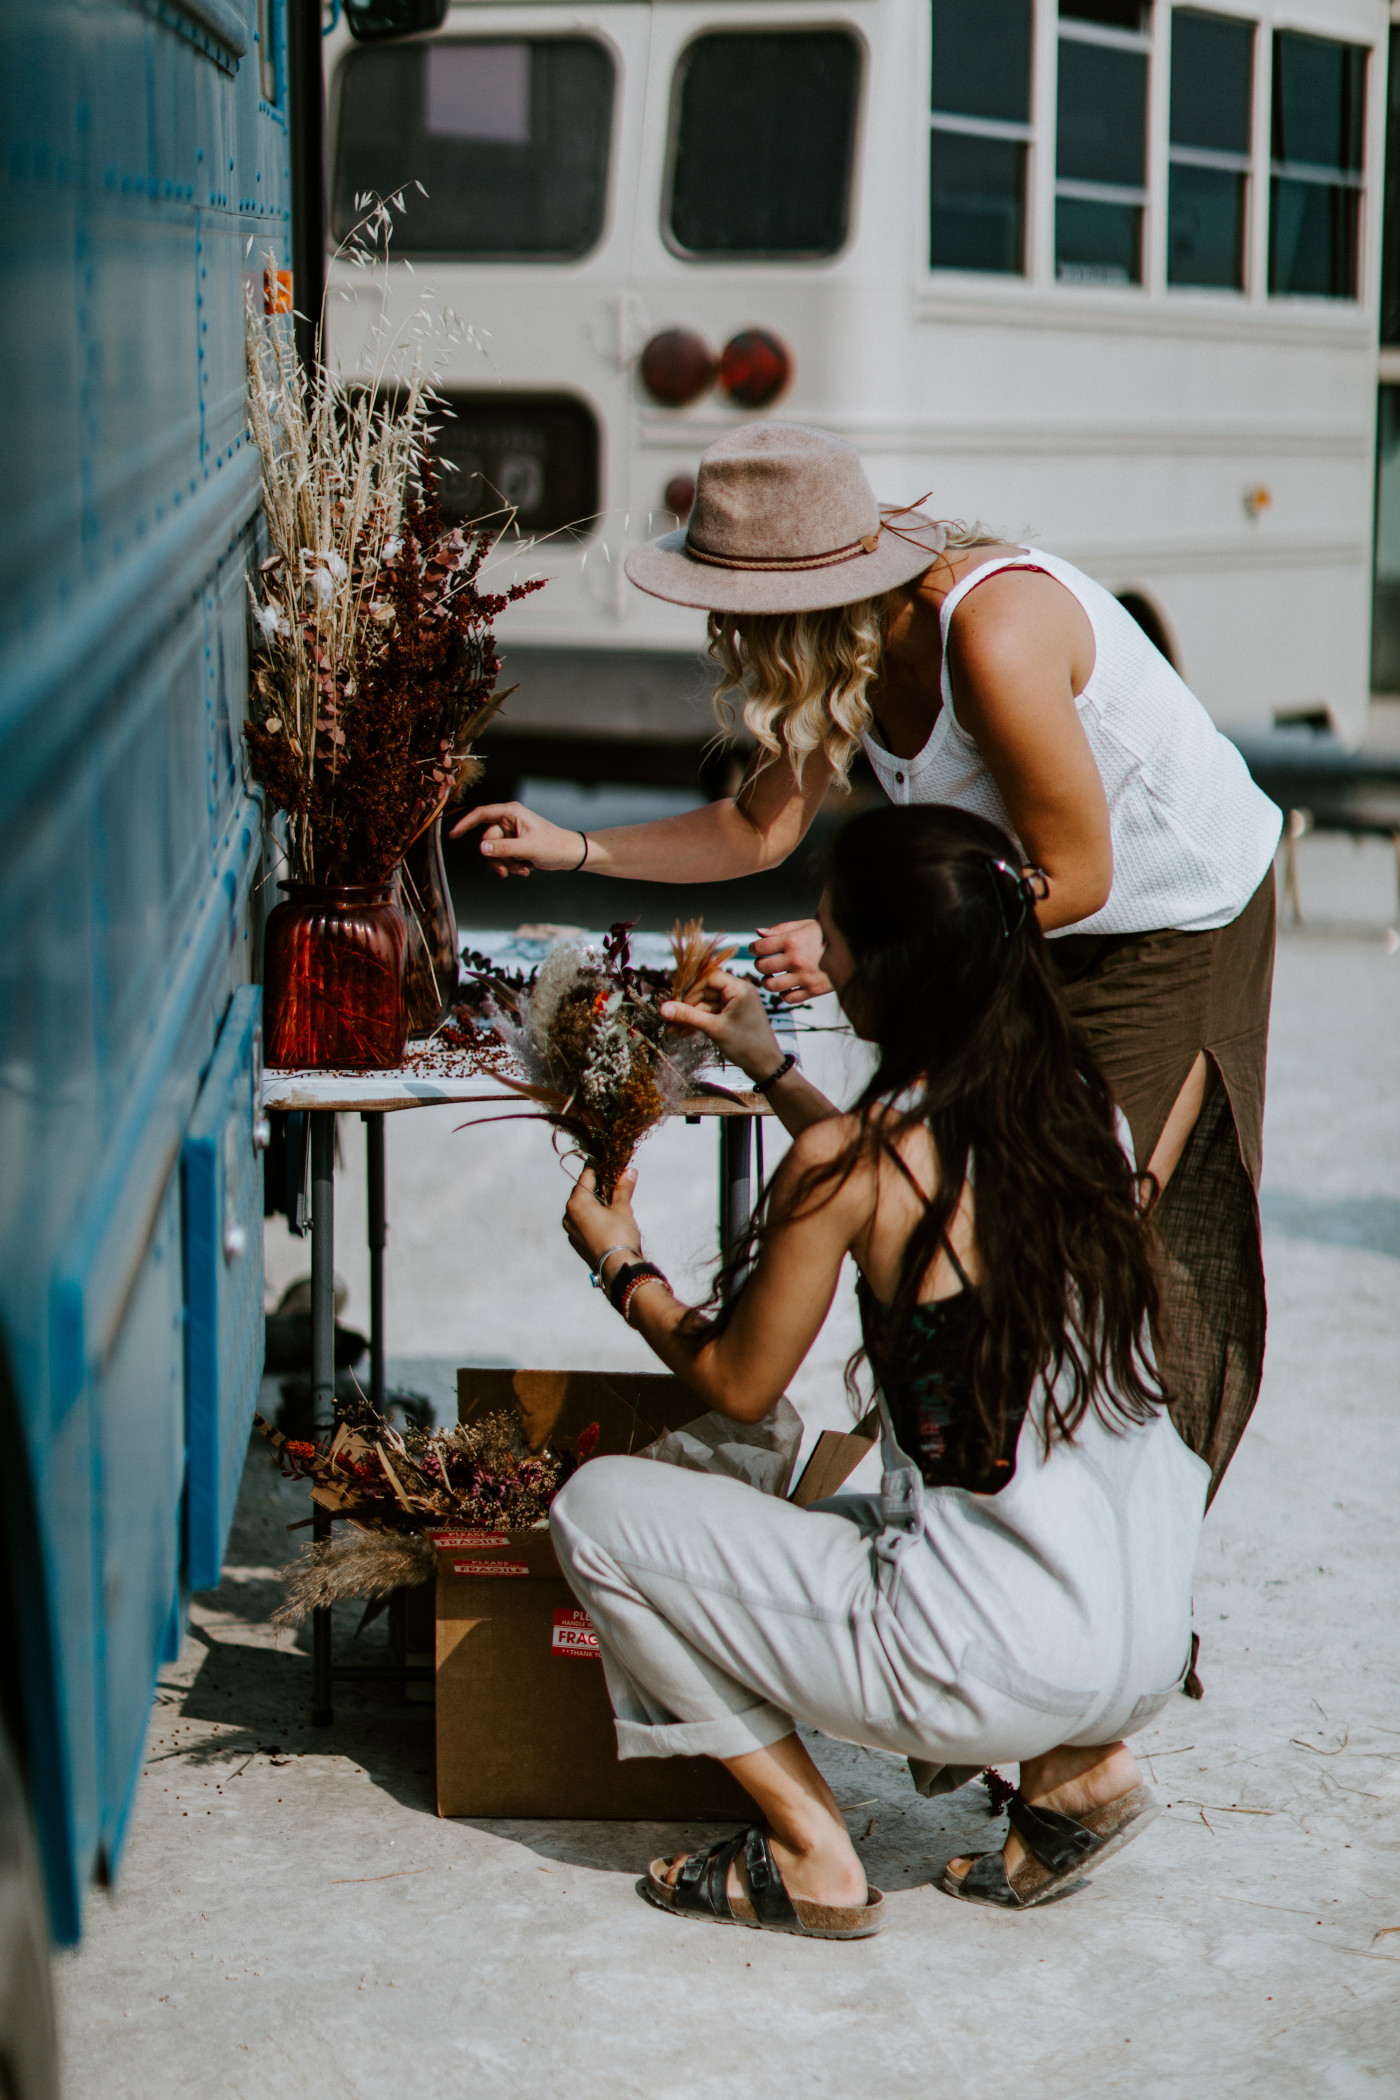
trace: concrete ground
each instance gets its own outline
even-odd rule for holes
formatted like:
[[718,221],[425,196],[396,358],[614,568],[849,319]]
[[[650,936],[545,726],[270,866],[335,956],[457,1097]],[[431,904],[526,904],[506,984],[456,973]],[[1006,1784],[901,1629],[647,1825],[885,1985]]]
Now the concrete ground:
[[[163,1673],[120,1884],[90,1900],[84,1945],[58,1963],[69,2100],[209,2094],[252,2100],[385,2100],[404,2093],[567,2093],[579,2100],[807,2093],[990,2100],[1013,2087],[1060,2095],[1388,2097],[1400,2093],[1400,1573],[1393,1541],[1400,1487],[1400,1086],[1400,963],[1381,928],[1393,912],[1393,868],[1384,850],[1305,840],[1301,879],[1310,928],[1284,934],[1278,962],[1265,1176],[1271,1348],[1260,1408],[1206,1525],[1195,1595],[1205,1702],[1176,1701],[1136,1743],[1168,1810],[1085,1894],[1022,1918],[956,1907],[933,1886],[946,1857],[997,1840],[979,1788],[924,1803],[893,1759],[815,1742],[892,1919],[882,1938],[859,1946],[806,1943],[661,1918],[633,1894],[642,1862],[693,1837],[682,1827],[437,1820],[430,1711],[381,1692],[342,1692],[331,1730],[308,1727],[305,1641],[277,1643],[267,1621],[304,1499],[253,1454],[221,1590],[196,1600],[181,1660]],[[592,1294],[556,1227],[566,1185],[541,1130],[515,1124],[457,1137],[438,1111],[391,1124],[391,1347],[401,1359],[625,1364],[633,1341]],[[681,1128],[654,1138],[643,1157],[643,1215],[661,1258],[695,1279],[714,1209],[712,1133]],[[839,1313],[795,1393],[811,1423],[837,1419],[849,1315]],[[353,1129],[347,1127],[340,1262],[361,1315]],[[285,1282],[306,1251],[271,1240],[270,1273]]]

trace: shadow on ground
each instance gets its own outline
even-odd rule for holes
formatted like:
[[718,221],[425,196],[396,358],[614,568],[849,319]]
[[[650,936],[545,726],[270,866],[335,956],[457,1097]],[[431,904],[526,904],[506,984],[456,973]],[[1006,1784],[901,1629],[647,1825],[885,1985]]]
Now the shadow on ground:
[[1362,1248],[1400,1259],[1400,1199],[1380,1196],[1328,1200],[1265,1187],[1261,1193],[1260,1207],[1264,1228],[1288,1238],[1320,1244]]
[[[931,1802],[916,1795],[904,1764],[829,1741],[804,1728],[804,1737],[846,1812],[847,1823],[871,1883],[889,1893],[935,1883],[949,1857],[989,1850],[1005,1841],[1005,1818],[992,1815],[986,1790],[977,1782]],[[485,1833],[522,1845],[539,1857],[563,1865],[638,1875],[648,1861],[708,1844],[733,1825],[642,1823],[592,1823],[472,1818],[460,1820]]]

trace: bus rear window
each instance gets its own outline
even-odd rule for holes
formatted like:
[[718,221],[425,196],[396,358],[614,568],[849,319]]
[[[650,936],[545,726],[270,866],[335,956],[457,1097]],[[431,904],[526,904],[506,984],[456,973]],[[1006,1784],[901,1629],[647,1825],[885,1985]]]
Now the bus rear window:
[[831,255],[844,244],[848,227],[860,68],[859,46],[848,32],[824,31],[715,33],[699,37],[683,55],[678,69],[673,118],[669,223],[674,244],[688,254],[732,257],[799,258]]
[[404,190],[408,209],[395,225],[394,252],[447,257],[573,259],[595,247],[604,226],[614,82],[612,59],[601,45],[588,37],[449,41],[353,51],[341,68],[332,203],[333,232],[342,240],[358,219],[355,196],[369,191],[386,197]]
[[435,436],[440,504],[446,521],[453,523],[491,518],[515,535],[548,534],[572,539],[586,537],[595,529],[599,504],[600,428],[586,403],[571,395],[467,391],[444,386],[438,392],[444,409]]

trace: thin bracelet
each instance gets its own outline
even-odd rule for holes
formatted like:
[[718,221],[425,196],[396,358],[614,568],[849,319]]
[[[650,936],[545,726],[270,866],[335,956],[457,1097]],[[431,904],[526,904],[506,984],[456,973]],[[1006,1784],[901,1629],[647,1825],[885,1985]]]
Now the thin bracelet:
[[620,1243],[606,1250],[591,1267],[592,1271],[590,1281],[593,1288],[606,1288],[603,1271],[607,1261],[615,1254],[621,1253],[641,1258],[641,1248]]
[[795,1054],[790,1052],[783,1059],[776,1069],[764,1080],[752,1082],[753,1091],[766,1096],[773,1087],[791,1071],[795,1068],[797,1061]]
[[585,832],[581,831],[578,834],[583,842],[583,850],[580,860],[573,869],[566,871],[571,873],[583,870],[587,861],[590,842],[588,836]]

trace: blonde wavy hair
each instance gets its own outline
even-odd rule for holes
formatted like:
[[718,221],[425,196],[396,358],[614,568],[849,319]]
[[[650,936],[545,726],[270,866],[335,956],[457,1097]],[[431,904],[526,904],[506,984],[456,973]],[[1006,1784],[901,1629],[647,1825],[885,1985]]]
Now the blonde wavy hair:
[[[850,769],[874,717],[869,692],[880,676],[884,648],[886,599],[882,596],[827,609],[792,613],[710,614],[708,652],[720,671],[712,700],[723,737],[733,734],[738,716],[758,747],[761,767],[772,763],[785,753],[800,784],[807,759],[818,751],[831,766],[836,785],[848,792]],[[944,525],[944,550],[1001,544],[1001,537],[980,524],[953,523]],[[743,696],[737,712],[730,695]]]

